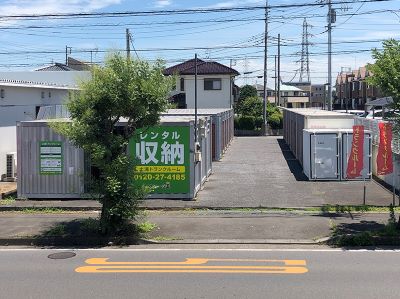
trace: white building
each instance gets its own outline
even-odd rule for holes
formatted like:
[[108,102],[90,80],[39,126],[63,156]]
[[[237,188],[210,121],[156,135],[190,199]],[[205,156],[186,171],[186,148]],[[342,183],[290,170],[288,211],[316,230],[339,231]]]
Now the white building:
[[[205,61],[197,59],[197,108],[231,108],[233,104],[235,92],[233,86],[233,79],[239,74],[236,70],[216,62],[210,61]],[[164,71],[164,75],[176,75],[177,80],[175,89],[171,95],[171,101],[177,104],[179,108],[186,108],[193,109],[195,105],[195,60],[193,59],[180,64],[168,68]]]
[[69,90],[78,90],[78,81],[90,78],[90,72],[86,71],[76,71],[55,65],[40,71],[14,72],[0,72],[0,177],[4,179],[7,173],[6,160],[7,154],[17,152],[16,137],[16,124],[18,121],[31,120],[35,120],[41,106],[64,104],[68,100]]

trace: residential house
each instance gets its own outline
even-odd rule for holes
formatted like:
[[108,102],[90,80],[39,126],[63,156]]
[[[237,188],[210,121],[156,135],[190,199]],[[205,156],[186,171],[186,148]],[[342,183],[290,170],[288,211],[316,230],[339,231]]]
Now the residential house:
[[[275,100],[275,94],[278,92],[267,86],[267,96],[268,102],[273,103],[277,102],[277,105],[289,108],[303,108],[308,106],[309,100],[309,94],[301,89],[294,86],[287,85],[283,84],[280,84],[280,99],[276,98]],[[252,85],[257,89],[257,95],[263,99],[264,91],[263,85],[256,84]]]
[[[197,62],[197,108],[232,108],[237,93],[233,82],[235,77],[239,75],[237,71],[220,63],[212,61],[205,61],[198,59]],[[171,95],[170,101],[177,104],[178,108],[194,108],[195,104],[195,59],[192,59],[170,67],[164,70],[164,76],[176,75],[176,86]]]
[[298,89],[298,91],[293,90],[296,98],[291,99],[293,100],[294,105],[290,105],[290,101],[288,106],[293,106],[293,108],[297,108],[308,107],[310,106],[311,84],[311,82],[285,82],[284,85],[294,87]]
[[54,64],[36,71],[10,72],[0,72],[0,134],[1,138],[0,147],[0,177],[5,179],[6,169],[6,156],[7,154],[16,152],[16,125],[18,121],[31,120],[35,120],[39,111],[41,106],[56,105],[60,105],[66,102],[69,97],[69,91],[74,90],[78,90],[77,82],[90,78],[90,72],[84,71],[76,71],[66,65],[58,64]]

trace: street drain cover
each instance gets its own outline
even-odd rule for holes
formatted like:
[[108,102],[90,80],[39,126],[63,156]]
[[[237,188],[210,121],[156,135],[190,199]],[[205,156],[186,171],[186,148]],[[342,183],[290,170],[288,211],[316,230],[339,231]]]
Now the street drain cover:
[[76,256],[76,253],[72,252],[59,252],[55,253],[48,255],[48,258],[53,259],[66,259],[71,258]]

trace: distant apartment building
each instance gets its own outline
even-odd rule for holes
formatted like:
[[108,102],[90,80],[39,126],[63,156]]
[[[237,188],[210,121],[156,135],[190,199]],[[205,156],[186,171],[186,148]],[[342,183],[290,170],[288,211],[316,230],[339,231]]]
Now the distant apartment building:
[[383,96],[380,90],[376,87],[371,85],[367,82],[367,78],[373,75],[365,66],[350,72],[342,72],[337,75],[336,82],[336,93],[335,100],[334,104],[336,109],[365,109],[365,105],[369,102]]
[[312,84],[311,86],[310,105],[311,107],[316,108],[325,109],[326,97],[325,85],[323,84]]

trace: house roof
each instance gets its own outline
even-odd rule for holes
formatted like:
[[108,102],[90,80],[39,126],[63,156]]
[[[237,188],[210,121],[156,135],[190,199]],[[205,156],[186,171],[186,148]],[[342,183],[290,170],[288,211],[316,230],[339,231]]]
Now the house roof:
[[25,87],[35,88],[54,89],[60,89],[71,90],[76,89],[76,90],[80,89],[76,86],[74,86],[59,84],[47,83],[41,82],[37,82],[21,80],[4,79],[0,79],[0,86],[4,86]]
[[35,71],[86,71],[90,70],[90,65],[87,63],[71,57],[68,57],[67,64],[57,63],[47,66],[36,69]]
[[36,71],[72,71],[73,69],[63,64],[59,63],[53,63],[55,64],[51,65],[34,70]]
[[[204,61],[197,58],[197,75],[222,74],[239,75],[239,72],[231,68],[217,62],[213,61]],[[164,75],[172,75],[176,74],[181,75],[195,75],[195,59],[192,59],[170,67],[164,70]]]

